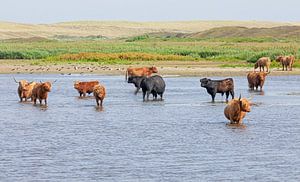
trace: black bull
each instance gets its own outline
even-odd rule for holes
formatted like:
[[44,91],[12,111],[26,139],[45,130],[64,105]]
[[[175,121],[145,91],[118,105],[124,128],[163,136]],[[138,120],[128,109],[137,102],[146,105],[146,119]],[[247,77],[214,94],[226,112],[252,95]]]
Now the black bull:
[[141,87],[143,91],[143,99],[145,102],[145,97],[147,94],[147,100],[149,100],[149,97],[150,93],[152,94],[155,100],[157,99],[157,95],[160,95],[162,101],[164,91],[166,86],[164,81],[161,76],[156,75],[148,78],[146,77],[140,77],[136,76],[130,77],[129,76],[128,83],[133,83],[137,89],[135,92],[135,95],[139,90]]
[[221,93],[223,97],[224,93],[226,93],[226,102],[228,102],[228,98],[230,93],[232,97],[233,100],[234,96],[234,83],[232,78],[227,78],[223,80],[213,80],[206,78],[202,78],[204,79],[200,79],[201,84],[201,88],[202,87],[206,88],[207,92],[211,95],[212,99],[212,103],[213,102],[215,101],[215,97],[216,93]]

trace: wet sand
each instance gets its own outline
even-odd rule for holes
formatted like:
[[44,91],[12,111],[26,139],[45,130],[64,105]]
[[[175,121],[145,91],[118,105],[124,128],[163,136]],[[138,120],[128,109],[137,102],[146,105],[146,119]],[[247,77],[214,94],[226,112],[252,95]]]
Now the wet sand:
[[[126,68],[131,67],[135,67],[150,66],[154,65],[158,68],[160,75],[171,76],[242,76],[253,70],[252,68],[244,67],[226,68],[220,66],[225,62],[198,61],[200,62],[192,61],[163,61],[155,62],[155,64],[152,64],[148,62],[144,62],[140,64],[128,65],[102,65],[95,63],[61,63],[57,64],[53,63],[42,65],[37,65],[33,64],[32,65],[33,61],[27,60],[0,60],[0,74],[40,74],[40,73],[69,75],[74,74],[88,74],[111,75],[125,75]],[[293,71],[282,71],[281,68],[272,68],[270,75],[300,75],[300,69],[293,69]]]

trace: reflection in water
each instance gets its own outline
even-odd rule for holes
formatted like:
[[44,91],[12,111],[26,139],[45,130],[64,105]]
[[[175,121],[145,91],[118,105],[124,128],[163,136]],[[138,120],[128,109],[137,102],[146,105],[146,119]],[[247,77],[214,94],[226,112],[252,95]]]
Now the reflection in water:
[[[163,102],[157,101],[143,102],[141,92],[136,95],[132,94],[135,90],[134,86],[124,82],[124,77],[72,74],[71,76],[55,75],[17,75],[15,79],[40,80],[58,80],[49,94],[48,107],[42,106],[34,107],[32,103],[18,103],[17,85],[11,83],[11,76],[5,75],[0,75],[0,153],[0,181],[34,181],[38,180],[55,181],[252,181],[257,178],[263,181],[298,181],[300,177],[300,149],[297,145],[300,141],[299,130],[300,96],[287,94],[300,91],[300,76],[276,77],[269,77],[265,84],[263,96],[260,92],[248,92],[247,81],[245,77],[235,77],[236,88],[235,93],[247,98],[252,97],[253,107],[243,120],[243,126],[237,126],[225,125],[228,121],[223,114],[226,104],[220,95],[216,95],[217,102],[212,103],[205,90],[201,89],[199,85],[199,78],[194,77],[186,78],[164,78],[167,85]],[[78,99],[78,93],[73,87],[73,81],[82,80],[82,76],[86,80],[98,80],[106,86],[108,94],[104,103],[105,108],[97,107],[93,96],[82,99]]]
[[257,95],[263,95],[261,96],[265,95],[265,91],[263,90],[259,91],[261,90],[252,90],[250,89],[248,90],[250,94]]

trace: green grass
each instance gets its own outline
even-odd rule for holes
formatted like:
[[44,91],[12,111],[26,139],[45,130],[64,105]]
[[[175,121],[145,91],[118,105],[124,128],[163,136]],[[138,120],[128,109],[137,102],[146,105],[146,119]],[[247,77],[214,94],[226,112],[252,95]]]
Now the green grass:
[[[154,57],[159,58],[165,58],[170,57],[170,61],[180,61],[189,60],[191,61],[206,60],[229,62],[228,65],[245,66],[241,61],[253,63],[260,57],[267,56],[273,59],[278,55],[288,55],[292,54],[300,58],[300,43],[289,39],[282,39],[278,40],[274,38],[241,38],[205,39],[179,38],[175,37],[163,38],[158,38],[147,36],[140,36],[128,39],[110,40],[94,40],[62,41],[51,40],[31,41],[0,41],[0,59],[30,59],[39,61],[43,60],[47,62],[58,62],[63,61],[60,56],[67,54],[90,53],[101,53],[105,54],[101,59],[97,58],[81,59],[72,60],[71,62],[99,62],[99,64],[130,64],[133,62],[146,61],[150,58]],[[111,54],[132,54],[146,54],[150,56],[135,57],[134,59],[121,57],[111,58]],[[299,67],[298,63],[294,66]]]

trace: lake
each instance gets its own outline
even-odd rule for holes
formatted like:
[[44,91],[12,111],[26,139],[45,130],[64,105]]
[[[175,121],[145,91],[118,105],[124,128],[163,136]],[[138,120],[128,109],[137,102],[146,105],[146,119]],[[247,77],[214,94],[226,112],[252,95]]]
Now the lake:
[[[262,92],[249,92],[246,77],[234,77],[236,98],[240,93],[244,97],[251,97],[254,105],[244,119],[245,128],[233,128],[226,126],[227,121],[224,116],[223,112],[226,105],[221,95],[217,94],[215,103],[211,103],[211,98],[201,86],[198,77],[170,77],[164,78],[167,86],[163,101],[155,101],[143,102],[141,92],[134,96],[135,87],[131,84],[126,83],[123,76],[75,75],[36,75],[0,75],[0,181],[163,181],[300,181],[300,76],[290,76],[268,77]],[[13,76],[18,80],[23,79],[38,81],[57,80],[49,94],[48,106],[33,106],[31,102],[19,103],[17,92],[18,85],[13,81]],[[92,96],[81,100],[77,91],[72,87],[75,80],[98,80],[106,86],[107,94],[103,109],[96,108],[96,102]]]

